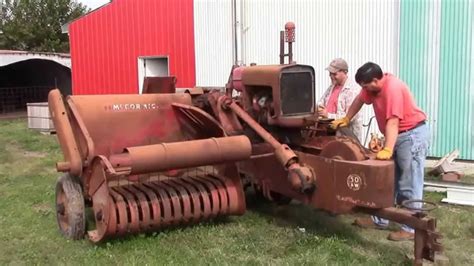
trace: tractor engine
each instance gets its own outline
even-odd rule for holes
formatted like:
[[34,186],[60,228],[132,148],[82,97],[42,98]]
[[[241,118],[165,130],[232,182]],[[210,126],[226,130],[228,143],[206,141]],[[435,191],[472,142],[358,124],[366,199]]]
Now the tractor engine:
[[[241,93],[238,100],[244,110],[248,113],[263,127],[274,135],[279,141],[288,145],[292,143],[302,141],[300,133],[300,129],[314,124],[315,119],[314,70],[311,66],[301,65],[276,65],[272,66],[262,66],[240,67],[233,70],[233,77],[237,78],[233,83],[235,90]],[[255,138],[251,139],[256,142]]]

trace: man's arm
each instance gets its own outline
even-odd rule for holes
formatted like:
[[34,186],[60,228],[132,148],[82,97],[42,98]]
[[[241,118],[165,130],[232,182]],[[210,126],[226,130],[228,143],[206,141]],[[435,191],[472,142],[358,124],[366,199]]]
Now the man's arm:
[[362,107],[364,103],[360,98],[360,95],[357,95],[349,108],[348,112],[347,112],[346,116],[349,120],[349,121],[359,112]]
[[395,116],[393,116],[387,120],[385,131],[385,145],[383,149],[377,153],[376,158],[380,160],[388,160],[392,157],[395,144],[398,136],[399,122],[399,118]]
[[360,95],[358,95],[353,102],[350,107],[345,117],[338,119],[334,120],[330,125],[331,128],[335,130],[339,127],[345,127],[349,126],[349,124],[352,118],[359,112],[362,107],[364,103],[360,97]]
[[392,117],[387,120],[385,131],[385,145],[384,147],[389,149],[393,152],[394,148],[398,135],[399,129],[399,118],[397,117]]

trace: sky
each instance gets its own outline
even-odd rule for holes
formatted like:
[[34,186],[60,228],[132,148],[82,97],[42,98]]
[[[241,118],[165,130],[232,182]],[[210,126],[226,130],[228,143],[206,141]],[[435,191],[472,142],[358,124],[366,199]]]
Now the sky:
[[104,4],[109,2],[109,0],[77,0],[77,1],[82,3],[89,7],[89,8],[94,9]]

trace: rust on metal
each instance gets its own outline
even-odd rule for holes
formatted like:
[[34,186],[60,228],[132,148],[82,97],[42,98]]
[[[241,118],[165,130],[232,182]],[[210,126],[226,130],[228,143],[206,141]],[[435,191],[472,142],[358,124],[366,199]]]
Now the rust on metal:
[[176,91],[176,86],[177,78],[173,76],[169,76],[171,77],[145,77],[142,89],[142,93],[144,94],[153,93],[175,93]]
[[[170,169],[179,169],[211,164],[219,164],[227,162],[233,162],[248,158],[251,153],[251,147],[250,142],[246,136],[234,136],[233,137],[213,138],[182,142],[156,144],[125,148],[125,152],[120,154],[110,156],[109,159],[114,167],[130,167],[130,174],[140,174],[152,172],[158,172]],[[129,165],[124,165],[125,161]]]
[[427,217],[425,213],[412,211],[393,207],[387,207],[389,208],[375,209],[361,208],[357,210],[360,211],[403,224],[405,224],[415,229],[414,254],[414,265],[423,265],[423,259],[431,261],[435,261],[435,257],[436,253],[440,253],[444,250],[438,240],[442,238],[440,234],[436,230],[436,219],[429,217]]
[[366,159],[366,156],[362,148],[353,141],[355,140],[348,138],[339,137],[332,141],[331,141],[323,146],[320,155],[324,157],[333,159],[353,161],[361,161]]
[[[280,65],[284,64],[284,59],[287,55],[288,57],[288,64],[291,64],[295,62],[293,62],[293,58],[292,43],[295,42],[295,30],[296,28],[294,23],[292,22],[287,22],[285,25],[285,30],[280,32]],[[288,54],[285,54],[285,48],[284,44],[288,42]]]
[[314,188],[315,179],[316,179],[314,172],[310,167],[300,164],[297,155],[292,151],[288,145],[279,143],[276,139],[259,124],[252,119],[245,111],[234,102],[230,100],[228,100],[223,103],[229,108],[240,118],[244,121],[262,138],[274,148],[275,156],[283,167],[288,170],[288,179],[293,189],[308,192]]
[[82,171],[82,162],[78,147],[72,127],[68,119],[68,112],[64,104],[64,101],[59,89],[51,90],[48,96],[48,103],[52,119],[56,129],[59,141],[62,145],[61,146],[65,161],[57,163],[57,170],[63,172],[67,172],[77,176],[81,175]]

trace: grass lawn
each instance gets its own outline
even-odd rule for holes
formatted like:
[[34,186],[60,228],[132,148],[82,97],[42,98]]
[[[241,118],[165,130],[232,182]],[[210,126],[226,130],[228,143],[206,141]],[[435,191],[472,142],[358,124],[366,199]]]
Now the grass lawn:
[[[413,242],[394,243],[385,239],[388,232],[377,230],[361,230],[349,225],[355,216],[343,216],[333,217],[300,205],[278,206],[257,201],[250,191],[247,199],[248,211],[244,216],[219,219],[213,222],[145,235],[139,235],[113,240],[101,245],[94,245],[86,240],[68,241],[61,236],[57,228],[54,207],[54,194],[55,182],[59,174],[55,170],[54,163],[62,158],[55,136],[45,136],[27,129],[25,119],[10,121],[0,121],[0,264],[133,264],[137,265],[152,264],[225,264],[270,264],[285,265],[316,264],[345,265],[360,264],[411,265],[408,255],[412,254]],[[458,207],[441,204],[432,214],[438,218],[438,227],[444,235],[445,253],[452,265],[474,265],[474,208]],[[427,193],[427,199],[439,201],[443,194]]]

